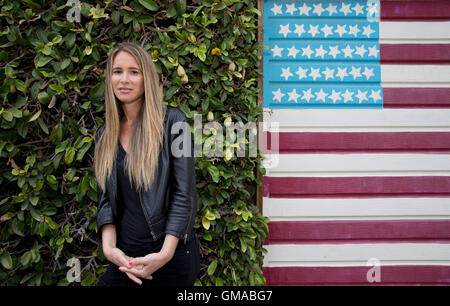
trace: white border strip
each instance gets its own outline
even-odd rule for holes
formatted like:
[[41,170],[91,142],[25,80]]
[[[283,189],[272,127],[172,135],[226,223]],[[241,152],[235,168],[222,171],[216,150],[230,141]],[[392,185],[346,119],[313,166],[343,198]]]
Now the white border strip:
[[278,154],[278,156],[271,154],[266,154],[267,158],[264,162],[264,166],[268,167],[266,172],[266,176],[275,177],[334,177],[373,176],[450,176],[450,154],[421,154],[417,153],[409,154],[399,154],[370,153],[366,154]]
[[314,199],[308,199],[299,198],[292,199],[263,197],[263,215],[269,217],[271,222],[280,221],[328,221],[351,220],[355,221],[362,220],[450,220],[450,198],[378,198]]
[[414,84],[420,83],[429,87],[450,87],[450,65],[391,65],[381,64],[381,77],[382,87],[400,87],[397,85],[401,84],[405,87],[418,87],[416,86],[411,86],[411,83]]
[[262,124],[264,130],[275,130],[278,123],[280,132],[320,132],[324,131],[333,132],[355,132],[390,131],[394,132],[405,131],[441,131],[450,132],[450,109],[443,108],[441,109],[264,109],[264,124]]
[[386,265],[450,265],[450,244],[428,243],[377,243],[375,244],[276,244],[263,246],[269,251],[265,256],[263,266],[268,267],[293,266],[366,266],[369,260],[374,258],[379,260],[381,266]]
[[435,43],[434,40],[443,43],[450,43],[450,21],[438,22],[434,21],[426,22],[396,22],[381,21],[379,30],[380,32],[380,43],[383,43],[391,41],[394,43],[398,43],[402,41],[405,43],[411,43],[406,41],[411,40],[420,40],[420,43]]

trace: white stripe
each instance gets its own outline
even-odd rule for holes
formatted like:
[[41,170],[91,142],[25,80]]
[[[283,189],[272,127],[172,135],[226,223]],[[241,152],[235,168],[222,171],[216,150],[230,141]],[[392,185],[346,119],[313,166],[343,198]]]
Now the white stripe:
[[422,83],[425,87],[450,87],[450,65],[387,65],[383,64],[381,67],[381,77],[382,87],[389,87],[390,83],[395,84],[395,87],[398,87],[398,84],[402,84],[406,87],[416,87],[410,84]]
[[429,41],[439,41],[447,43],[450,41],[450,21],[438,22],[433,21],[431,22],[388,22],[382,21],[380,24],[380,43],[384,43],[388,41],[395,41],[395,43],[407,40],[419,40],[423,43],[432,43]]
[[264,246],[268,251],[264,259],[264,267],[292,266],[366,266],[369,260],[374,258],[379,260],[381,267],[384,265],[450,265],[450,244],[428,243],[378,243],[374,244],[290,244],[266,245]]
[[264,166],[268,168],[266,172],[266,176],[277,177],[342,177],[365,176],[450,176],[450,154],[421,154],[417,153],[409,154],[393,154],[370,153],[366,154],[277,154],[266,154],[267,158],[264,162]]
[[271,198],[263,197],[263,215],[269,217],[271,221],[327,221],[350,220],[413,220],[450,219],[450,198],[376,198],[316,199],[297,199]]
[[263,126],[264,130],[268,130],[275,131],[277,123],[280,132],[352,132],[359,131],[363,132],[382,131],[391,131],[395,132],[404,131],[450,131],[450,109],[441,108],[443,109],[272,109],[264,109],[264,122]]

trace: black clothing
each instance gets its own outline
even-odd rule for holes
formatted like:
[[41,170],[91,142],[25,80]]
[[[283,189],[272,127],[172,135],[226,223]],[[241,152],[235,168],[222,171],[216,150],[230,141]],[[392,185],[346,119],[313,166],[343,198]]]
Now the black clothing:
[[[197,211],[197,196],[195,179],[194,156],[193,143],[189,124],[184,113],[179,109],[168,106],[165,111],[163,144],[159,156],[158,167],[154,182],[149,190],[145,190],[138,193],[142,204],[145,217],[153,239],[157,239],[168,234],[178,237],[182,243],[186,244],[192,231]],[[101,235],[101,227],[107,223],[117,224],[118,216],[117,189],[116,162],[113,162],[112,175],[107,179],[105,191],[98,186],[98,198],[97,227],[99,235]],[[95,146],[104,129],[104,124],[95,135]],[[178,156],[179,150],[172,151],[172,146],[183,151],[190,151]]]
[[134,186],[130,184],[129,177],[125,168],[125,159],[126,153],[119,140],[119,151],[117,155],[118,203],[120,214],[118,220],[116,229],[117,239],[117,247],[126,253],[126,254],[141,245],[149,244],[154,240],[151,235],[139,200],[139,195]]
[[[200,259],[198,239],[194,231],[191,234],[191,238],[187,244],[183,244],[181,240],[179,241],[174,255],[170,261],[152,274],[153,280],[142,279],[142,286],[129,279],[126,273],[120,271],[117,265],[110,263],[105,273],[100,278],[96,286],[118,286],[141,287],[164,286],[192,286],[197,278],[200,270]],[[137,248],[132,252],[126,255],[133,257],[144,256],[154,252],[158,252],[162,247],[165,237],[161,238],[144,246]]]

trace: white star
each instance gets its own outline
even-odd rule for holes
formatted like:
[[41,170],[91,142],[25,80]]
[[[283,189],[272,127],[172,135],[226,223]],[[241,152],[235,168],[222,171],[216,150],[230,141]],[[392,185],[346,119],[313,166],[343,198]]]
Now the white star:
[[328,52],[324,50],[322,45],[320,45],[320,47],[315,49],[315,53],[316,51],[315,57],[320,57],[318,56],[322,57],[323,60],[324,56],[324,55]]
[[288,92],[289,97],[288,102],[292,100],[293,100],[297,103],[298,103],[297,99],[301,96],[300,95],[296,93],[296,88],[295,90],[294,88],[292,92]]
[[274,3],[274,7],[270,9],[273,13],[274,15],[281,14],[282,14],[282,5],[279,5],[279,6],[275,4]]
[[336,8],[337,10],[337,5],[334,6],[330,3],[328,7],[326,9],[329,13],[329,17],[330,15],[331,17],[332,13],[336,13],[337,14]]
[[282,93],[281,92],[281,91],[279,87],[277,91],[272,91],[273,95],[274,95],[273,100],[279,100],[277,101],[281,102],[282,97],[286,95]]
[[340,10],[339,11],[343,12],[345,16],[349,13],[351,13],[350,6],[352,4],[346,4],[342,3],[342,6]]
[[297,8],[295,7],[295,3],[291,4],[286,4],[286,13],[290,13],[291,15],[291,17],[296,10],[297,12]]
[[324,89],[319,89],[321,90],[314,95],[316,95],[316,99],[317,101],[322,100],[324,103],[325,101],[326,96],[328,96],[328,94],[327,94],[322,90]]
[[320,33],[318,29],[319,25],[316,26],[310,25],[310,28],[308,32],[309,33],[313,36],[311,37],[315,37],[315,35]]
[[348,57],[352,58],[352,53],[354,50],[353,48],[352,50],[348,44],[345,49],[342,49],[342,50],[345,54],[344,56],[345,58]]
[[355,46],[356,50],[355,54],[362,56],[360,57],[362,58],[364,57],[364,53],[368,51],[365,48],[363,44],[361,47]]
[[364,6],[362,6],[358,3],[357,2],[353,8],[354,12],[355,10],[356,15],[357,15],[361,14],[359,13],[364,14],[363,11]]
[[343,25],[337,25],[337,29],[334,31],[340,35],[338,36],[342,37],[343,34],[347,33],[346,29],[346,25],[345,24]]
[[281,52],[285,49],[283,48],[279,48],[276,44],[275,47],[272,49],[271,50],[273,53],[273,57],[280,56],[278,57],[282,57],[282,56]]
[[379,50],[377,50],[376,46],[372,46],[374,47],[369,47],[369,52],[368,57],[373,56],[376,58],[377,58]]
[[282,34],[283,34],[286,39],[287,34],[292,32],[291,31],[289,28],[289,24],[285,24],[287,25],[280,25],[280,29],[281,28],[279,32],[277,33]]
[[307,78],[307,73],[308,69],[303,69],[303,68],[299,66],[297,71],[294,73],[297,74],[299,76],[299,80],[304,79],[302,78]]
[[315,82],[316,78],[320,78],[321,77],[320,72],[320,68],[314,69],[315,68],[311,68],[311,73],[308,75],[312,77]]
[[342,53],[338,50],[338,45],[337,45],[333,47],[330,46],[329,49],[331,50],[327,53],[332,56],[333,56],[334,60],[336,58],[337,54],[338,54]]
[[294,75],[290,72],[290,67],[289,67],[285,69],[284,68],[280,68],[282,69],[282,74],[280,76],[285,78],[285,80],[288,80],[289,77]]
[[363,91],[358,90],[358,94],[355,95],[355,97],[359,99],[359,103],[360,103],[365,100],[368,100],[367,96],[366,98],[367,92],[368,91],[361,92]]
[[378,15],[378,4],[376,2],[374,3],[369,2],[368,5],[367,12],[368,10],[369,15],[375,16]]
[[357,37],[357,33],[360,32],[360,28],[359,30],[358,25],[354,25],[356,26],[351,27],[353,26],[349,26],[350,28],[349,32],[347,33],[350,35],[354,35],[354,37]]
[[367,36],[369,38],[371,34],[375,32],[375,31],[370,28],[370,25],[366,26],[363,26],[363,32],[362,34]]
[[362,76],[360,72],[361,67],[357,68],[353,66],[352,67],[352,71],[348,73],[351,75],[353,75],[354,81],[357,77],[361,77]]
[[298,37],[302,37],[300,36],[307,31],[304,30],[304,24],[300,24],[302,25],[295,24],[295,28],[296,28],[294,32],[294,33],[298,34]]
[[305,54],[308,58],[309,59],[314,52],[311,49],[309,44],[307,47],[308,48],[302,48],[303,51],[302,56],[305,56]]
[[337,67],[338,71],[336,74],[336,76],[341,78],[341,82],[342,81],[344,77],[348,76],[347,70],[346,66],[345,68],[341,68]]
[[365,69],[363,73],[362,74],[366,76],[367,80],[369,80],[369,78],[374,76],[374,71],[373,73],[374,68],[370,68],[370,69],[367,67],[365,67]]
[[332,32],[333,27],[331,26],[330,28],[326,23],[325,26],[321,28],[321,30],[324,34],[325,38],[329,35],[332,35],[333,30]]
[[329,78],[334,79],[334,69],[329,69],[327,66],[326,69],[322,72],[325,76],[327,81]]
[[304,100],[306,100],[309,104],[310,99],[314,97],[315,96],[311,93],[311,89],[310,87],[307,91],[303,90],[303,95],[301,99]]
[[320,3],[317,5],[313,4],[314,8],[313,12],[317,14],[319,16],[325,11],[322,7],[322,4]]
[[337,92],[334,90],[332,90],[332,94],[328,97],[332,100],[333,100],[333,104],[334,103],[338,100],[341,100],[340,94],[342,93],[340,92],[341,91]]
[[296,58],[296,54],[300,51],[296,49],[294,44],[291,48],[287,48],[287,50],[289,50],[288,56],[293,56],[291,57]]
[[372,90],[371,91],[371,95],[369,97],[373,99],[376,104],[377,100],[381,100],[382,99],[381,96],[380,92],[381,90],[376,91]]
[[342,96],[344,99],[344,103],[346,103],[348,101],[353,101],[352,95],[355,93],[353,92],[348,91],[348,89],[346,89],[345,93],[342,94]]
[[303,5],[303,6],[298,8],[300,12],[300,15],[306,14],[304,15],[309,16],[309,12],[311,9],[311,7],[307,6],[305,2]]

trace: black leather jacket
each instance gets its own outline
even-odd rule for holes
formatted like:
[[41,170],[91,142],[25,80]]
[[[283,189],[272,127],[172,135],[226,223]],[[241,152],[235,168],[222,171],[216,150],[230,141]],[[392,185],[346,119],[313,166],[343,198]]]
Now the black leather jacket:
[[[190,239],[197,211],[197,197],[195,175],[193,143],[191,139],[190,130],[177,129],[171,134],[172,125],[176,122],[187,122],[185,114],[177,108],[168,106],[164,122],[164,134],[163,145],[160,152],[158,168],[153,185],[149,190],[141,191],[139,194],[141,205],[151,233],[154,239],[158,239],[164,234],[171,234],[179,238],[186,244]],[[98,233],[101,237],[101,227],[106,224],[116,224],[118,212],[116,162],[114,162],[112,176],[108,177],[106,184],[106,193],[97,183],[98,201],[98,208],[96,217]],[[191,154],[187,156],[176,157],[171,153],[172,143],[182,149],[183,147],[182,136],[191,143]],[[95,136],[95,146],[104,128],[104,124],[98,130]]]

